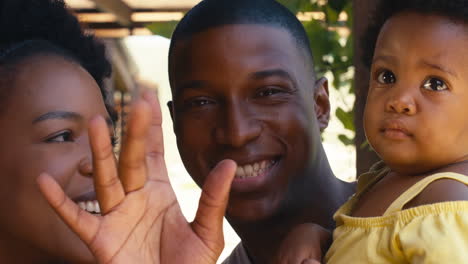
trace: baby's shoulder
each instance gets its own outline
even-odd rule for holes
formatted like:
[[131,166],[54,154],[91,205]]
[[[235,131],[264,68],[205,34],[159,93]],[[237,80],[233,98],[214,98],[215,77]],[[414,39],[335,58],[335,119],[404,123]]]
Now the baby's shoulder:
[[444,178],[438,179],[432,182],[413,199],[405,205],[405,209],[423,205],[427,205],[437,203],[455,201],[468,201],[468,175],[467,178],[467,182],[462,182],[458,180],[449,178]]

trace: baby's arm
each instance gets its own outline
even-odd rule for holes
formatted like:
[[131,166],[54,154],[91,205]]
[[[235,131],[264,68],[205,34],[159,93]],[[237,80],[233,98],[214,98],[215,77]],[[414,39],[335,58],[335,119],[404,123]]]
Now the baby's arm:
[[304,223],[294,228],[283,241],[277,256],[277,263],[281,264],[286,263],[309,264],[314,264],[319,263],[330,244],[331,240],[331,235],[329,231],[318,225],[313,223]]
[[[468,187],[464,183],[450,179],[440,179],[430,184],[417,196],[404,207],[406,209],[415,208],[412,210],[425,211],[431,211],[411,220],[398,234],[398,240],[404,255],[409,263],[451,263],[455,264],[467,263],[468,257]],[[434,209],[428,209],[430,205]]]

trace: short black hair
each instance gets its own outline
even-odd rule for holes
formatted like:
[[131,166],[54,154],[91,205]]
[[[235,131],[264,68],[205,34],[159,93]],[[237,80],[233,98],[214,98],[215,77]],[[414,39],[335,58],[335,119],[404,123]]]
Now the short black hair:
[[169,52],[169,78],[172,84],[171,62],[173,64],[174,48],[178,42],[189,39],[194,35],[212,28],[225,25],[246,24],[255,24],[273,26],[287,30],[295,40],[299,46],[309,55],[310,63],[313,64],[313,57],[308,37],[306,32],[303,26],[296,16],[281,4],[274,0],[203,0],[189,11],[178,24],[172,36]]
[[[41,55],[56,55],[75,62],[85,69],[94,79],[98,85],[111,118],[116,119],[115,110],[108,104],[110,96],[109,92],[104,86],[104,82],[111,74],[111,65],[106,56],[105,46],[96,39],[93,35],[85,33],[78,20],[67,8],[63,0],[1,0],[0,5],[0,69],[9,66],[9,75],[13,65],[26,56]],[[6,89],[3,85],[0,89]],[[8,93],[2,91],[2,95]]]
[[468,23],[468,0],[391,0],[380,0],[372,16],[371,21],[363,37],[363,61],[366,67],[370,69],[378,36],[385,22],[397,14],[404,12],[413,12],[423,14],[443,16],[456,22]]

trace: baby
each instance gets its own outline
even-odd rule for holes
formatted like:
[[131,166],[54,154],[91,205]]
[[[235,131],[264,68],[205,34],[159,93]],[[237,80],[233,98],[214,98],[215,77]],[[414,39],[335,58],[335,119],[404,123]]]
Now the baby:
[[[449,1],[397,0],[393,1],[382,1],[375,16],[376,20],[368,31],[369,52],[370,78],[369,90],[364,117],[364,126],[369,143],[384,161],[359,178],[357,193],[335,213],[336,228],[333,233],[333,242],[325,257],[325,263],[468,263],[468,136],[468,0]],[[310,224],[303,224],[293,231],[283,244],[280,261],[313,259],[317,262],[321,257],[311,256],[307,243],[313,248],[311,235],[315,235],[319,228]]]

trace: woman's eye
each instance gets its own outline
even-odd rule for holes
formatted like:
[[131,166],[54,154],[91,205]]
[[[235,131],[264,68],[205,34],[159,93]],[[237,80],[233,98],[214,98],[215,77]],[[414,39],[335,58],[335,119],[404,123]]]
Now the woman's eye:
[[110,136],[111,142],[111,144],[114,148],[118,143],[119,145],[119,138],[113,135]]
[[383,70],[385,71],[380,72],[378,76],[377,77],[377,81],[381,84],[387,84],[394,83],[396,82],[396,78],[394,74],[391,71],[387,70]]
[[440,91],[447,90],[448,88],[448,87],[445,83],[445,82],[437,78],[431,77],[433,78],[430,78],[424,82],[423,87],[425,89],[433,91]]
[[72,133],[69,131],[65,131],[53,136],[47,139],[46,141],[50,143],[54,143],[69,142],[73,142]]

